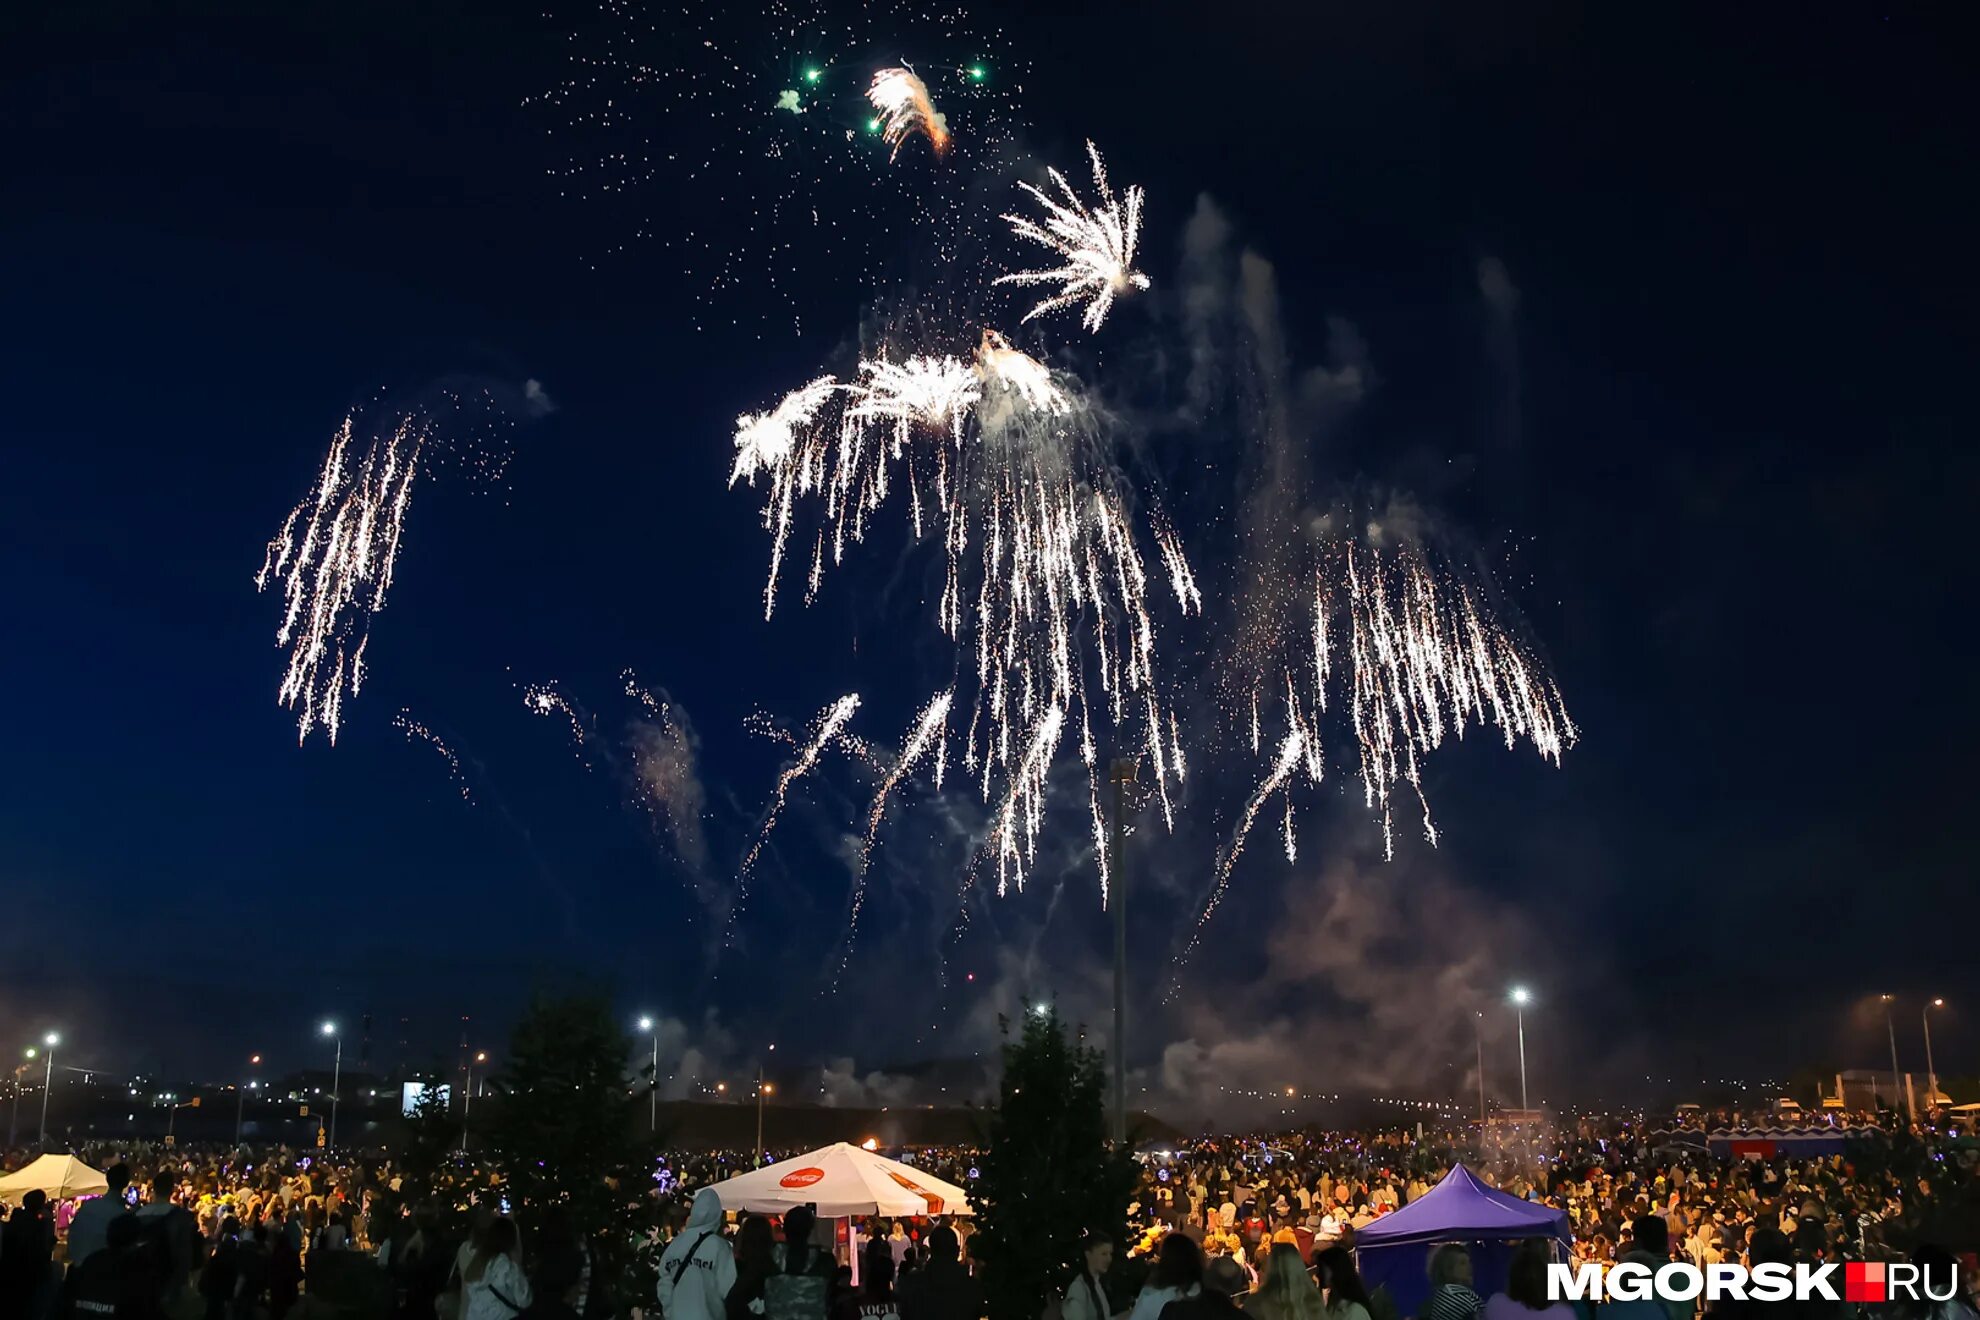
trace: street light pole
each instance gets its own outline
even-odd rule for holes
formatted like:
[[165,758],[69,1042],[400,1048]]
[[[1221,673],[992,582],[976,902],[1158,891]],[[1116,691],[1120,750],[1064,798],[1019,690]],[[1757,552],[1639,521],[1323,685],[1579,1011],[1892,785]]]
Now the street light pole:
[[1929,1022],[1929,1009],[1943,1006],[1944,1002],[1942,998],[1934,998],[1921,1011],[1928,1076],[1928,1091],[1927,1104],[1929,1108],[1937,1103],[1938,1088],[1936,1082],[1936,1073],[1933,1058]]
[[[234,1144],[236,1148],[240,1146],[243,1134],[245,1095],[251,1083],[250,1079],[244,1081],[238,1086],[236,1131]],[[250,1067],[259,1066],[262,1056],[255,1055],[250,1058]]]
[[1479,1107],[1479,1116],[1482,1137],[1487,1118],[1482,1038],[1482,1024],[1483,1014],[1482,1010],[1475,1015],[1475,1030],[1477,1053],[1477,1076]]
[[44,1038],[47,1046],[46,1067],[40,1126],[40,1143],[45,1147],[47,1139],[47,1119],[50,1094],[52,1087],[52,1073],[55,1051],[60,1039],[57,1033],[51,1032]]
[[1107,899],[1113,911],[1114,956],[1113,979],[1113,1063],[1114,1141],[1123,1149],[1127,1141],[1126,1052],[1127,881],[1124,858],[1124,843],[1127,787],[1135,780],[1136,762],[1128,758],[1115,758],[1111,764],[1112,814],[1110,837],[1111,882]]
[[328,1135],[328,1148],[332,1149],[336,1147],[337,1121],[340,1097],[341,1071],[341,1036],[333,1022],[325,1022],[323,1026],[323,1034],[334,1037],[336,1044],[336,1050],[333,1068],[332,1107]]
[[[757,1119],[755,1167],[761,1167],[764,1153],[763,1130],[765,1097],[774,1089],[772,1084],[766,1082],[763,1065],[760,1060],[757,1083]],[[767,1046],[769,1052],[774,1052],[776,1045],[772,1043]]]
[[1898,1057],[1892,1013],[1893,995],[1884,993],[1880,997],[1886,1008],[1887,1030],[1889,1038],[1893,1076],[1893,1092],[1891,1108],[1894,1113],[1897,1111],[1899,1094],[1902,1090],[1902,1076],[1899,1069]]
[[642,1016],[637,1024],[642,1032],[652,1032],[652,1070],[649,1093],[650,1133],[657,1134],[657,1113],[658,1063],[659,1036],[653,1018]]
[[1523,1114],[1529,1111],[1528,1096],[1526,1058],[1524,1048],[1523,1009],[1530,1000],[1530,993],[1523,987],[1515,986],[1510,993],[1510,998],[1515,1007],[1518,1036],[1518,1045],[1520,1076],[1521,1109]]

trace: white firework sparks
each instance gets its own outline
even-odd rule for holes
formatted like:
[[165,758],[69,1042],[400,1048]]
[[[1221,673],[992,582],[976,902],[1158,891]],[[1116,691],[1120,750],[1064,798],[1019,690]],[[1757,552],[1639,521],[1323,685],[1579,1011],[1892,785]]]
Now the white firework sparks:
[[1070,411],[1070,401],[1053,382],[1051,370],[1042,363],[1015,349],[1002,334],[985,327],[976,354],[976,373],[986,386],[999,386],[1017,396],[1024,406],[1042,413],[1062,415]]
[[[791,444],[762,449],[767,483],[764,519],[773,541],[769,605],[800,495],[821,498],[824,520],[812,558],[812,591],[828,557],[836,565],[897,488],[906,486],[911,528],[918,538],[932,520],[941,523],[946,572],[934,613],[943,633],[974,652],[966,692],[925,710],[908,747],[943,766],[949,706],[961,697],[970,707],[960,759],[994,814],[989,847],[996,853],[999,889],[1022,881],[1036,853],[1050,767],[1068,734],[1094,775],[1096,713],[1121,745],[1145,747],[1166,820],[1170,813],[1169,781],[1180,774],[1179,737],[1157,686],[1155,629],[1148,602],[1148,576],[1123,487],[1095,417],[1048,369],[986,332],[973,367],[949,356],[861,361],[858,384],[840,386],[836,411],[823,405],[791,430]],[[1187,612],[1195,585],[1174,539],[1163,552],[1172,585]],[[877,829],[892,782],[878,799],[869,829]]]
[[938,157],[947,151],[950,141],[946,118],[934,107],[925,82],[908,67],[882,69],[875,74],[867,92],[867,98],[882,117],[881,130],[895,157],[906,138],[918,132],[925,136]]
[[755,839],[743,860],[740,872],[744,887],[738,891],[736,906],[739,911],[746,894],[746,883],[786,802],[790,787],[816,766],[820,757],[833,740],[840,735],[862,702],[858,694],[847,694],[823,710],[814,720],[807,736],[797,755],[780,774],[770,806],[766,810]]
[[409,742],[422,742],[431,747],[448,765],[450,779],[456,784],[462,801],[471,802],[470,790],[457,753],[439,734],[412,716],[410,710],[401,710],[392,721],[392,726],[402,732]]
[[1138,185],[1129,187],[1118,202],[1111,191],[1102,159],[1091,140],[1087,145],[1100,206],[1090,210],[1055,167],[1047,175],[1061,194],[1056,199],[1030,183],[1019,184],[1046,210],[1043,224],[1013,213],[1004,217],[1017,235],[1045,246],[1064,258],[1064,264],[1054,268],[1014,272],[1000,277],[995,283],[1021,286],[1058,285],[1059,291],[1035,305],[1024,317],[1025,322],[1055,310],[1083,303],[1082,325],[1097,333],[1116,296],[1151,286],[1148,277],[1133,267],[1144,192]]
[[429,427],[423,418],[407,415],[388,433],[377,436],[354,459],[355,425],[348,416],[331,444],[313,496],[294,508],[269,546],[256,580],[257,591],[279,581],[287,604],[276,642],[290,652],[277,700],[298,713],[298,743],[320,724],[334,746],[346,695],[356,697],[365,676],[364,654],[371,616],[384,607]]

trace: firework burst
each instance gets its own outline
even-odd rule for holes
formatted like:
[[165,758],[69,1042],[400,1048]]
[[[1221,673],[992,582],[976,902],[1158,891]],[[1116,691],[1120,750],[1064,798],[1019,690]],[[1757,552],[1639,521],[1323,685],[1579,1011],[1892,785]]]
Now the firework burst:
[[1054,268],[1014,272],[1000,277],[995,283],[1020,286],[1057,285],[1059,291],[1036,304],[1023,318],[1026,322],[1057,309],[1083,304],[1082,325],[1097,333],[1116,297],[1151,286],[1148,277],[1133,267],[1144,194],[1140,186],[1129,187],[1117,203],[1108,181],[1103,160],[1091,140],[1087,146],[1100,206],[1090,210],[1055,167],[1047,175],[1060,192],[1057,199],[1028,182],[1019,185],[1045,209],[1044,224],[1013,213],[1004,217],[1018,236],[1035,242],[1063,256],[1064,264]]
[[[765,479],[764,521],[773,541],[769,606],[799,498],[816,497],[824,506],[812,577],[842,560],[847,542],[859,542],[894,491],[905,488],[911,530],[918,539],[939,523],[946,571],[935,609],[938,628],[970,656],[961,762],[993,813],[989,849],[996,857],[999,890],[1022,881],[1037,849],[1049,772],[1069,737],[1091,777],[1097,773],[1096,714],[1117,741],[1146,748],[1166,820],[1172,810],[1168,786],[1180,774],[1179,741],[1159,689],[1147,574],[1127,496],[1095,412],[1078,395],[1075,385],[985,331],[973,366],[953,357],[885,355],[859,362],[859,381],[828,389],[814,381],[816,409],[784,402],[805,419],[766,447],[753,424],[739,427],[733,481]],[[965,695],[952,691],[926,708],[908,740],[900,775],[925,756],[943,766],[951,705]],[[1171,539],[1163,553],[1184,611],[1199,603],[1179,545]],[[869,831],[876,830],[897,774],[877,797]]]
[[925,136],[937,156],[945,154],[951,142],[946,117],[935,109],[925,82],[908,67],[882,69],[875,74],[867,92],[867,98],[882,118],[881,132],[895,157],[908,136],[919,132]]
[[352,417],[347,417],[331,443],[313,496],[295,506],[270,544],[255,582],[258,591],[279,582],[285,599],[285,614],[275,640],[289,655],[277,700],[298,713],[298,744],[319,724],[334,746],[340,726],[344,699],[360,692],[365,675],[365,650],[371,617],[384,607],[393,576],[406,516],[430,432],[424,418],[407,414],[389,431],[359,446]]

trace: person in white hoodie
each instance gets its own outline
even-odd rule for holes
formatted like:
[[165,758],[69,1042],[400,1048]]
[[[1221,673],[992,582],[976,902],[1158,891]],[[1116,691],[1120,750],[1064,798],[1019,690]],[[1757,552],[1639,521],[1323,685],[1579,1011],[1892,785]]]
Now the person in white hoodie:
[[722,1233],[724,1213],[717,1192],[710,1186],[697,1191],[687,1223],[662,1254],[657,1292],[665,1320],[724,1320],[726,1298],[737,1277],[733,1249]]

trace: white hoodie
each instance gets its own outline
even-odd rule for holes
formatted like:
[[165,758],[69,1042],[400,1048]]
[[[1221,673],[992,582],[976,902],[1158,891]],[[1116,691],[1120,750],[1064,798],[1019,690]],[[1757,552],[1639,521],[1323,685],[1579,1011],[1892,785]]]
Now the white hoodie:
[[658,1297],[666,1320],[725,1320],[724,1301],[736,1277],[733,1249],[722,1233],[723,1211],[718,1194],[711,1186],[697,1192],[685,1228],[669,1245],[661,1259]]

